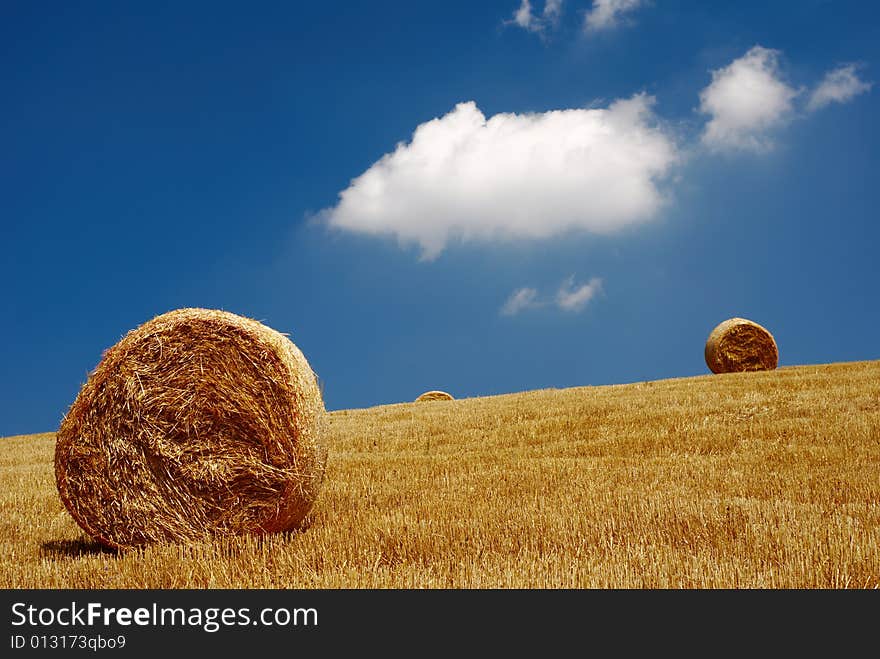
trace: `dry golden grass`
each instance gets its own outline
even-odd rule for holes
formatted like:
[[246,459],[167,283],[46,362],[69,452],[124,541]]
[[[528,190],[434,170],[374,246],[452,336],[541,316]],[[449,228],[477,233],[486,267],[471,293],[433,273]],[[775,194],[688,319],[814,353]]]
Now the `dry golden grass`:
[[0,499],[4,513],[0,533],[0,587],[181,588],[385,588],[389,587],[668,588],[875,588],[880,586],[880,361],[801,367],[610,386],[550,390],[450,401],[440,406],[409,403],[331,413],[327,475],[308,530],[298,534],[227,539],[184,546],[158,545],[121,554],[104,551],[83,535],[58,500],[52,472],[53,434],[8,438],[0,441]]

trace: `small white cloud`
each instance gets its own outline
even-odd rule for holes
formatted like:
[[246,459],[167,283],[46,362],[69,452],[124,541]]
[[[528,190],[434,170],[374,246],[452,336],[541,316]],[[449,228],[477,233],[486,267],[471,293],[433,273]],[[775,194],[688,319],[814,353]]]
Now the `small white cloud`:
[[592,7],[585,15],[584,26],[585,31],[594,32],[613,28],[619,25],[622,16],[632,12],[644,4],[644,0],[594,0]]
[[555,27],[558,23],[562,8],[563,0],[546,0],[542,14],[538,15],[533,12],[530,0],[522,0],[519,8],[515,11],[511,20],[505,22],[514,24],[528,31],[542,33],[549,27]]
[[535,288],[524,287],[513,292],[502,307],[500,312],[502,315],[513,316],[526,309],[541,306],[537,298],[538,293]]
[[558,307],[563,310],[573,312],[580,312],[587,304],[601,290],[602,282],[600,278],[592,278],[585,284],[576,287],[574,280],[574,276],[571,276],[563,282],[558,291],[555,300]]
[[503,113],[487,119],[473,102],[461,103],[445,115],[417,126],[409,143],[400,143],[340,192],[338,204],[319,213],[328,226],[366,234],[395,236],[401,244],[419,244],[423,259],[434,259],[451,240],[492,242],[501,239],[543,239],[576,229],[605,234],[652,219],[666,200],[659,187],[679,159],[678,145],[656,121],[652,111],[653,97],[643,94],[614,102],[608,108],[574,109],[525,114]]
[[584,284],[576,285],[573,275],[563,281],[553,297],[547,296],[542,298],[537,289],[530,287],[519,288],[512,293],[500,310],[501,315],[512,316],[526,310],[553,305],[566,312],[580,312],[602,289],[602,282],[600,278],[594,277]]
[[546,0],[543,14],[545,18],[553,19],[557,19],[561,13],[563,2],[563,0]]
[[807,105],[808,110],[813,111],[820,109],[834,102],[843,103],[850,101],[854,97],[871,89],[872,83],[864,82],[857,76],[855,64],[841,66],[827,73],[819,85],[813,90]]
[[799,92],[784,82],[780,76],[778,63],[779,51],[756,46],[724,68],[712,71],[712,83],[700,92],[700,112],[711,116],[702,135],[703,144],[714,150],[765,150],[773,144],[767,131],[787,120],[793,111],[792,102]]
[[532,12],[531,4],[529,0],[522,0],[520,7],[515,12],[512,22],[521,27],[528,30],[532,30],[535,22],[535,17]]

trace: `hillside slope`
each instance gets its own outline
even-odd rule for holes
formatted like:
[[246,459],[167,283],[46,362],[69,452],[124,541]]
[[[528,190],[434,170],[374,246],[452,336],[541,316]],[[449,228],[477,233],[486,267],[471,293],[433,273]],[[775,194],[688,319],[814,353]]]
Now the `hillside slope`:
[[707,376],[622,385],[536,391],[482,398],[400,404],[331,413],[328,474],[308,531],[263,539],[243,538],[186,547],[159,546],[125,554],[104,552],[83,535],[59,502],[53,482],[53,434],[0,439],[0,499],[4,513],[0,533],[0,587],[197,588],[574,587],[772,587],[880,587],[880,361],[783,368],[772,372]]

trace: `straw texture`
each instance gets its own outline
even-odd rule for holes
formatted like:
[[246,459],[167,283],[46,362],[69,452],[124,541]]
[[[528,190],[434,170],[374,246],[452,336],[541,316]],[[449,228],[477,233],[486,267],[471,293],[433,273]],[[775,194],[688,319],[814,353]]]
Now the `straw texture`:
[[443,391],[436,390],[432,391],[429,391],[422,394],[416,399],[416,402],[420,402],[438,400],[453,400],[453,396]]
[[705,363],[714,374],[764,370],[774,370],[778,364],[778,349],[774,337],[767,329],[750,320],[736,317],[726,320],[715,327],[708,337],[705,347]]
[[71,515],[86,532],[108,547],[124,549],[162,541],[181,542],[220,535],[257,534],[290,530],[300,525],[312,507],[323,481],[327,452],[323,436],[326,414],[317,379],[300,350],[284,335],[256,321],[224,311],[204,309],[180,309],[159,316],[127,334],[103,356],[68,411],[57,434],[55,456],[56,485],[61,498]]

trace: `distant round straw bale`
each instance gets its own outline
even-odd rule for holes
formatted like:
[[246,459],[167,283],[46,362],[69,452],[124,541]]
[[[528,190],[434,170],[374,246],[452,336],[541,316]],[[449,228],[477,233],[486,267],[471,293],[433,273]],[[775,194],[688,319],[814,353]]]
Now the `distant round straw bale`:
[[415,402],[431,401],[436,400],[454,400],[453,396],[446,392],[437,390],[429,391],[422,394],[417,398]]
[[178,542],[232,535],[280,532],[298,527],[312,507],[323,481],[327,452],[322,435],[326,414],[317,379],[300,350],[284,335],[252,319],[219,310],[179,309],[156,317],[126,335],[105,354],[74,400],[56,436],[55,473],[59,496],[74,519],[89,534],[108,547],[126,549],[160,541]]
[[716,374],[748,371],[771,370],[776,369],[778,362],[778,349],[773,336],[767,329],[752,321],[742,318],[731,318],[717,325],[709,335],[705,348],[705,361],[711,371]]

